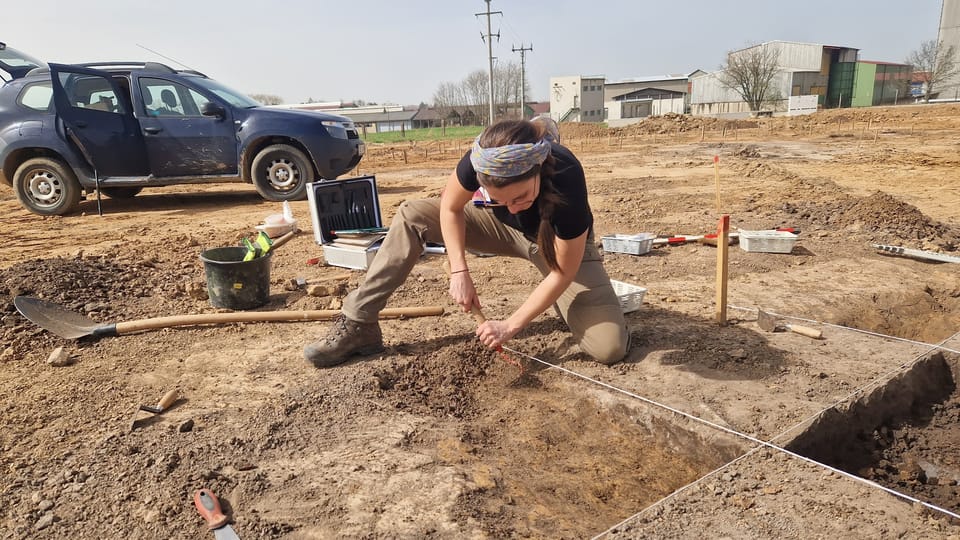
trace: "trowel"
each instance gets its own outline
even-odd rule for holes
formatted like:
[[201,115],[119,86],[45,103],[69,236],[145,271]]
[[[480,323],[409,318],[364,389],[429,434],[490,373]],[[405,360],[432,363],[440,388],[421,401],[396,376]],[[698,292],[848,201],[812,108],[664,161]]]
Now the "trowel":
[[760,328],[766,331],[773,332],[780,330],[784,330],[800,334],[815,339],[822,339],[822,331],[820,330],[803,326],[790,324],[777,320],[773,314],[766,312],[758,308],[758,316],[757,323]]

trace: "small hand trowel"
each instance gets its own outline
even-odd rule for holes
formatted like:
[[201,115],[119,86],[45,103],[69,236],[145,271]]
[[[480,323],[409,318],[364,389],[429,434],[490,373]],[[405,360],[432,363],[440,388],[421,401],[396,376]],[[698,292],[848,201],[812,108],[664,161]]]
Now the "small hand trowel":
[[757,323],[760,328],[766,331],[773,332],[780,330],[784,330],[800,334],[815,339],[822,339],[822,333],[820,330],[798,325],[789,324],[778,321],[774,315],[758,308],[758,316]]
[[[178,393],[177,389],[172,389],[163,396],[155,406],[139,405],[137,410],[134,414],[134,418],[131,423],[130,431],[133,431],[145,424],[151,422],[155,417],[169,408],[178,399]],[[146,411],[154,414],[153,416],[138,418],[139,411]]]
[[198,511],[207,523],[209,529],[214,531],[216,540],[239,540],[239,538],[229,523],[229,518],[223,514],[219,501],[215,495],[210,491],[206,489],[201,489],[195,492],[194,499],[194,503]]

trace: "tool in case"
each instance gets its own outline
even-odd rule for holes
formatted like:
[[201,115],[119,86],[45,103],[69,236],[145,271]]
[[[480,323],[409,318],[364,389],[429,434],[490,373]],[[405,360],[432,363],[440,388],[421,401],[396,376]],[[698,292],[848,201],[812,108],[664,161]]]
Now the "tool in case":
[[326,264],[355,269],[366,269],[375,255],[383,235],[382,233],[370,233],[380,235],[369,245],[359,245],[355,242],[351,243],[337,243],[337,236],[332,231],[373,229],[382,228],[382,222],[375,179],[373,175],[341,180],[307,183],[307,193],[315,239],[323,248]]

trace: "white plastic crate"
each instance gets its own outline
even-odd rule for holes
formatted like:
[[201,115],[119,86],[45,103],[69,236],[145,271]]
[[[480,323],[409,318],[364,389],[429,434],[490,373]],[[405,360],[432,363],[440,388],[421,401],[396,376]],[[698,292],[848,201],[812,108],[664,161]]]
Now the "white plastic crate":
[[618,296],[623,313],[628,313],[640,309],[647,289],[639,286],[611,279],[611,283],[615,292]]
[[790,232],[770,230],[752,231],[741,230],[739,233],[739,242],[740,248],[748,252],[777,253],[791,253],[799,235]]
[[656,237],[655,233],[640,233],[632,235],[618,234],[603,236],[601,239],[603,250],[607,252],[616,252],[637,255],[641,255],[649,252]]

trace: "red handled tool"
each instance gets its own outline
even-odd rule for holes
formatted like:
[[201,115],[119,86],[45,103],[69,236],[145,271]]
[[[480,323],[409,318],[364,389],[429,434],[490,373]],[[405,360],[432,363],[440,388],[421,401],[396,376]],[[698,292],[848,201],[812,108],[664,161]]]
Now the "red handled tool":
[[209,529],[214,531],[216,540],[239,540],[239,538],[228,523],[229,519],[222,511],[219,501],[215,495],[210,491],[206,489],[201,489],[195,492],[194,499],[194,503],[198,511],[207,523]]

